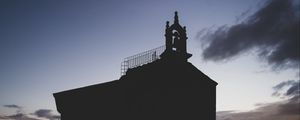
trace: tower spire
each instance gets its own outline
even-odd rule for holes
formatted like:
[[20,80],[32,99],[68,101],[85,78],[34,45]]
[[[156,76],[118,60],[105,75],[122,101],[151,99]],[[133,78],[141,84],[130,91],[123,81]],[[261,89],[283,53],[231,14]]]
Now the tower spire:
[[175,23],[179,23],[178,17],[178,13],[179,12],[175,11],[174,21],[174,25]]

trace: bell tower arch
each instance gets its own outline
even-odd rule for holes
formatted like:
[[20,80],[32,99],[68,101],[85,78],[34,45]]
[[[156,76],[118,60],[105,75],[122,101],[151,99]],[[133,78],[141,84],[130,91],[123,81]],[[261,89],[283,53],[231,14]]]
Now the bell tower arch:
[[172,56],[176,56],[185,61],[193,55],[188,53],[187,54],[186,44],[187,38],[188,40],[186,33],[186,28],[185,26],[183,27],[179,24],[178,13],[176,10],[174,18],[174,23],[171,25],[169,25],[169,21],[166,22],[165,37],[165,42],[166,48],[164,52],[165,53],[162,53],[161,57],[164,58]]

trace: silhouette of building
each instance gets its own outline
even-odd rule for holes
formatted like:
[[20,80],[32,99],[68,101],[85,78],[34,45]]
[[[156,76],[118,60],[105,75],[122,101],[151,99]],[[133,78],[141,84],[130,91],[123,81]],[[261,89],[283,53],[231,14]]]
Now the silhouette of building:
[[216,106],[216,89],[217,83],[204,74],[193,65],[187,61],[192,55],[187,53],[186,44],[187,39],[186,28],[181,26],[179,23],[177,12],[175,11],[174,24],[170,25],[167,21],[165,33],[166,43],[162,54],[158,55],[156,50],[125,60],[125,66],[123,70],[124,74],[117,80],[105,83],[85,87],[56,93],[54,95],[58,112],[61,113],[61,120],[68,120],[125,120],[215,120]]

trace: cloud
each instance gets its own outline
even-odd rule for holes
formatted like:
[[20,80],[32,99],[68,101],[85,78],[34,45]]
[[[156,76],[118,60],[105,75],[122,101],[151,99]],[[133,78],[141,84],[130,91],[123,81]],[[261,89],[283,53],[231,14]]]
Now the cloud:
[[60,118],[60,116],[52,114],[52,110],[46,109],[41,109],[36,111],[34,113],[32,113],[38,117],[48,118],[50,120],[56,120]]
[[2,115],[0,115],[0,120],[3,120],[8,119],[8,118]]
[[11,108],[21,109],[23,107],[13,104],[9,105],[3,105],[4,107]]
[[15,114],[7,116],[2,117],[2,119],[0,116],[0,120],[1,119],[7,120],[5,119],[10,120],[41,120],[41,119],[30,117],[26,114],[20,113],[16,113],[18,114]]
[[244,112],[228,111],[221,111],[216,114],[217,120],[299,120],[300,118],[300,113],[299,115],[300,109],[300,105],[299,107],[300,101],[300,92],[299,88],[300,80],[296,81],[294,80],[291,80],[280,83],[273,87],[274,91],[281,92],[283,91],[282,87],[288,87],[288,88],[282,95],[289,97],[279,102],[277,102],[264,104],[258,105],[260,106],[256,109],[251,111]]
[[201,37],[201,42],[203,46],[203,51],[202,55],[204,60],[221,61],[228,60],[244,53],[252,50],[256,51],[257,55],[265,61],[275,69],[295,68],[299,68],[300,54],[300,39],[299,35],[300,31],[299,29],[300,23],[299,19],[300,17],[300,10],[299,8],[300,2],[296,0],[268,0],[263,7],[247,18],[241,22],[236,24],[232,26],[223,26],[219,27],[215,30],[208,29],[204,31],[200,31]]
[[[300,116],[299,114],[291,114],[280,111],[280,105],[284,103],[271,103],[273,104],[268,104],[262,107],[251,111],[245,112],[217,112],[216,120],[299,120]],[[292,107],[294,108],[296,107]],[[296,109],[292,109],[294,110]]]
[[[293,81],[291,80],[283,82],[282,82],[277,85],[278,88],[278,85],[283,85],[282,88],[286,86],[289,88],[282,94],[285,96],[289,98],[285,103],[285,104],[280,105],[280,109],[279,109],[281,113],[290,114],[298,114],[299,116],[300,108],[300,80],[296,81],[296,80]],[[277,89],[277,90],[277,92],[281,92],[279,91],[283,89]],[[276,88],[276,85],[275,87],[272,88]],[[276,89],[275,90],[276,92]]]
[[16,114],[21,113],[22,113],[22,107],[18,105],[12,104],[8,105],[3,105],[3,107],[16,109]]
[[[45,120],[45,119],[49,120],[59,120],[61,116],[53,114],[52,111],[53,110],[45,109],[41,109],[37,110],[33,113],[26,113],[20,109],[22,109],[23,108],[17,105],[11,104],[13,105],[4,105],[4,107],[11,108],[15,108],[17,109],[15,113],[16,114],[8,115],[0,115],[0,120]],[[44,118],[44,119],[40,119],[43,118]]]
[[298,87],[299,89],[299,80],[298,82],[294,80],[287,80],[289,81],[285,81],[280,83],[273,87],[274,92],[273,92],[272,96],[280,96],[283,94],[279,92],[281,92],[283,88],[291,86],[293,87],[290,87],[288,91],[287,90],[285,94],[288,95],[294,94],[298,91],[296,91]]
[[294,82],[291,87],[287,90],[286,94],[287,96],[291,96],[298,95],[300,91],[300,85],[299,80],[298,82]]

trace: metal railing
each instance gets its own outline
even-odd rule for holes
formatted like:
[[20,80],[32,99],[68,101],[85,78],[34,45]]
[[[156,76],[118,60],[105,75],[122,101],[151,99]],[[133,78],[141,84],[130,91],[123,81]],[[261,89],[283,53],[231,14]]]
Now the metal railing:
[[125,75],[127,70],[131,68],[136,68],[134,67],[142,66],[142,65],[150,63],[158,59],[160,59],[160,54],[165,50],[165,46],[162,46],[155,48],[138,54],[124,58],[124,60],[121,64],[121,76]]

